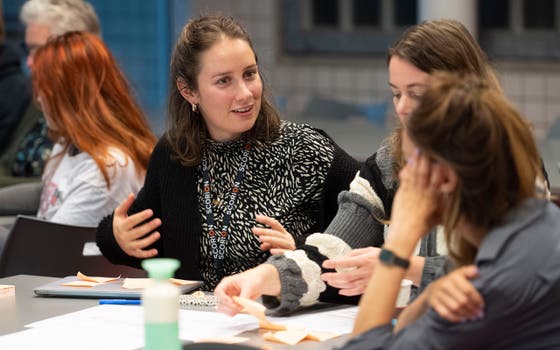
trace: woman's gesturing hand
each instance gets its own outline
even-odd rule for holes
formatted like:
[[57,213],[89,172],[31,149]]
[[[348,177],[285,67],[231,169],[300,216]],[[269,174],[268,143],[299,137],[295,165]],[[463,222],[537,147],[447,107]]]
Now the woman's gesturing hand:
[[262,224],[269,226],[270,228],[253,227],[252,231],[261,241],[261,250],[270,250],[270,254],[280,254],[288,250],[293,250],[296,248],[294,239],[292,235],[284,229],[284,227],[276,220],[267,216],[261,215],[256,215],[256,221]]
[[123,251],[129,255],[138,258],[148,258],[156,256],[158,253],[156,249],[145,250],[160,238],[159,232],[151,232],[161,225],[161,220],[157,218],[147,221],[153,216],[153,212],[150,208],[129,216],[127,212],[134,201],[135,197],[132,193],[114,210],[113,223],[113,231],[115,239]]

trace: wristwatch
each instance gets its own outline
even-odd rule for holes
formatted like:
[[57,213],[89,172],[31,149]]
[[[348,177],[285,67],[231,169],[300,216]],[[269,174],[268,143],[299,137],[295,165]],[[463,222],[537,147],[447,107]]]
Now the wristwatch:
[[393,251],[386,249],[383,248],[379,254],[379,258],[380,262],[387,266],[396,266],[401,267],[407,270],[410,264],[409,260],[401,258],[395,255]]

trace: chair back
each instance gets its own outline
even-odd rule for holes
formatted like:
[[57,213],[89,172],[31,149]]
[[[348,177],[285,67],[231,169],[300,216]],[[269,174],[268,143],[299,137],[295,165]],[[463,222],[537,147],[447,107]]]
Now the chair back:
[[0,257],[0,278],[20,274],[25,274],[56,277],[64,277],[74,275],[79,271],[90,276],[146,277],[146,271],[122,265],[115,265],[108,261],[100,252],[95,242],[96,227],[80,227],[50,222],[32,217],[18,215],[6,240],[3,251]]

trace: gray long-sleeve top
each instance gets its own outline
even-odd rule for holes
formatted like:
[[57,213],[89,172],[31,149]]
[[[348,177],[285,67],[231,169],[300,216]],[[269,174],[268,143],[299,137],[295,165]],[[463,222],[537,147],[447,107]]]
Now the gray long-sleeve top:
[[450,323],[441,318],[435,311],[431,310],[398,333],[393,334],[391,325],[385,325],[371,329],[347,343],[343,350],[387,349],[560,349],[560,209],[550,202],[538,199],[529,199],[508,213],[502,223],[488,232],[481,245],[475,260],[480,277],[472,282],[485,300],[484,317],[480,320],[461,323]]

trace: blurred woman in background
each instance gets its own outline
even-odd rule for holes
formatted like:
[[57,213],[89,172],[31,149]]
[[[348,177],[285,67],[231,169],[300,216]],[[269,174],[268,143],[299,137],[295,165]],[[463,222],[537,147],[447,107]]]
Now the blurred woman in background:
[[84,32],[71,32],[51,39],[45,46],[38,48],[34,55],[33,89],[35,97],[46,118],[50,135],[56,143],[43,175],[43,186],[38,217],[49,221],[82,226],[97,226],[102,217],[110,213],[128,194],[137,192],[142,185],[150,155],[156,139],[139,107],[133,98],[125,78],[112,55],[98,36]]

